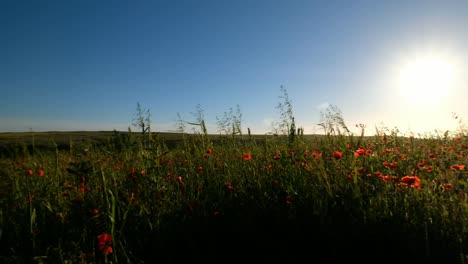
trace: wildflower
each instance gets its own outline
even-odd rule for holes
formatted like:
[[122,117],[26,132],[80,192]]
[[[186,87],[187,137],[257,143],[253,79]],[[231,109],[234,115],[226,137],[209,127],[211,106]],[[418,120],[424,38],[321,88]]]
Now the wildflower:
[[177,176],[177,180],[180,184],[184,185],[184,182],[182,176]]
[[384,134],[381,139],[383,142],[387,142],[387,136]]
[[212,149],[210,148],[208,148],[206,152],[207,154],[211,154],[212,153]]
[[276,155],[272,158],[275,160],[279,160],[281,158],[280,154],[276,153],[278,154],[274,154]]
[[267,170],[271,172],[273,170],[273,166],[271,164],[267,166]]
[[343,153],[339,151],[335,151],[333,154],[333,156],[335,159],[339,159],[342,158],[343,154]]
[[456,137],[455,138],[456,141],[460,141],[461,139],[462,138],[458,136]]
[[366,153],[366,151],[361,147],[355,151],[354,154],[355,157],[362,156],[364,156]]
[[28,175],[33,175],[33,170],[28,170]]
[[378,177],[385,182],[388,182],[390,177],[391,176],[385,175],[379,175]]
[[198,167],[198,172],[201,173],[203,172],[203,167],[201,166]]
[[97,214],[98,216],[100,212],[99,209],[95,208],[92,210],[92,214],[96,216]]
[[220,216],[220,212],[216,210],[216,211],[213,212],[213,216],[217,217]]
[[464,170],[465,165],[457,164],[450,166],[450,169],[454,171],[458,170],[459,171]]
[[417,166],[421,168],[424,167],[427,162],[424,158],[422,161],[417,164]]
[[446,190],[450,190],[454,187],[453,186],[451,183],[447,183],[443,185],[443,188]]
[[315,159],[319,158],[323,155],[321,154],[323,153],[315,151],[312,153],[312,157]]
[[243,159],[246,161],[251,160],[252,156],[250,155],[252,154],[246,153],[243,154]]
[[292,195],[287,195],[286,198],[286,204],[288,205],[292,205],[292,197],[293,199]]
[[107,233],[103,233],[97,237],[98,239],[98,247],[104,255],[111,253],[112,253],[112,248],[110,245],[112,241],[112,239],[111,235]]
[[420,189],[420,178],[416,176],[405,176],[401,178],[401,183],[405,186]]
[[427,172],[430,172],[428,173],[432,172],[433,168],[433,166],[429,165],[431,166],[427,166],[426,168]]
[[388,168],[396,169],[398,167],[398,163],[396,162],[388,163],[390,162],[385,161],[381,164],[384,164],[382,165]]
[[234,190],[234,188],[231,182],[226,182],[225,184],[226,188],[230,190]]
[[37,176],[43,177],[44,175],[44,171],[42,170],[38,170],[37,174],[39,175]]

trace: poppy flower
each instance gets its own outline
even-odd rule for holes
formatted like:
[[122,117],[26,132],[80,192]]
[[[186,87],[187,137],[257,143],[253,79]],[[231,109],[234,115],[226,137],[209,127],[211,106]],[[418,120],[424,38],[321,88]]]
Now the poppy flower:
[[37,174],[39,175],[37,176],[43,177],[44,175],[45,174],[43,170],[38,170]]
[[457,164],[456,165],[452,165],[450,168],[450,169],[455,171],[458,170],[460,170],[458,171],[464,170],[465,165]]
[[112,248],[110,245],[112,241],[112,237],[111,235],[107,233],[103,233],[97,237],[98,239],[98,247],[101,252],[106,255],[113,252]]
[[420,178],[416,176],[405,176],[401,178],[401,183],[405,186],[420,189]]
[[251,160],[252,156],[250,155],[252,154],[246,153],[243,154],[243,159],[246,161]]
[[339,151],[335,151],[333,154],[333,156],[335,159],[339,159],[342,158],[343,154],[343,153]]
[[363,148],[361,148],[357,149],[354,153],[354,156],[358,157],[359,156],[363,156],[367,153],[366,152]]
[[184,182],[182,176],[177,176],[177,180],[180,184],[184,185]]
[[230,190],[234,190],[234,188],[231,182],[226,182],[225,184],[226,188]]

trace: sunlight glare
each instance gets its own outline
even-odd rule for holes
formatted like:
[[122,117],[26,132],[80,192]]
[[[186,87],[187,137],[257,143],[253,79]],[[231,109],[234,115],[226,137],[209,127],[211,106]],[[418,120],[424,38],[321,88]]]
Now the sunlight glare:
[[428,54],[408,59],[400,66],[398,77],[398,84],[400,95],[412,103],[421,105],[436,103],[448,95],[455,82],[455,73],[456,69],[455,64],[447,57],[435,54]]

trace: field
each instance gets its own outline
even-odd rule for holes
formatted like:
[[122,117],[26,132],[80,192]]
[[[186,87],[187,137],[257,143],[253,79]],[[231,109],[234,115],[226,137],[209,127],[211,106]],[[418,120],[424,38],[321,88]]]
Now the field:
[[467,263],[468,237],[467,159],[468,139],[463,131],[450,135],[446,134],[423,138],[405,137],[392,130],[372,137],[363,137],[338,133],[318,136],[295,134],[274,136],[254,135],[209,135],[203,132],[187,134],[155,133],[146,135],[130,132],[78,132],[0,133],[0,263],[175,263],[191,261],[200,262],[257,262],[293,263],[305,260],[309,263],[433,263]]

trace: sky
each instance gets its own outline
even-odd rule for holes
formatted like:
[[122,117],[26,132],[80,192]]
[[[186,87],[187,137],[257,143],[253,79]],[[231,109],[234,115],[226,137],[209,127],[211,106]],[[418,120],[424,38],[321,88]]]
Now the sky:
[[430,133],[437,131],[457,131],[459,119],[452,118],[454,113],[462,120],[468,118],[468,45],[468,1],[445,1],[415,0],[371,1],[229,0],[155,0],[151,1],[41,0],[1,0],[0,5],[0,93],[2,97],[0,108],[0,132],[32,131],[125,130],[131,127],[138,103],[152,114],[151,130],[164,132],[176,130],[178,115],[185,121],[194,121],[198,109],[202,109],[209,133],[219,133],[216,120],[238,105],[242,113],[242,127],[245,132],[249,127],[254,135],[272,132],[271,124],[280,120],[280,113],[276,107],[281,100],[281,85],[285,88],[291,101],[297,127],[303,127],[306,134],[324,133],[317,124],[321,122],[321,114],[328,106],[337,106],[350,130],[358,134],[357,124],[364,124],[366,135],[396,128],[403,134]]

